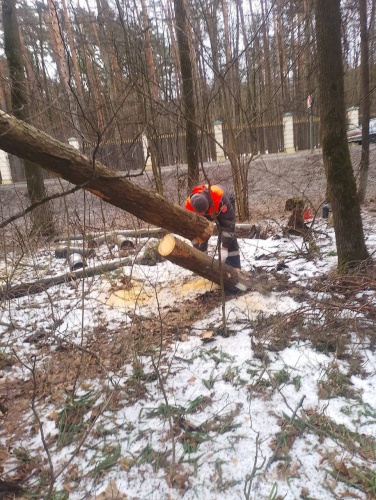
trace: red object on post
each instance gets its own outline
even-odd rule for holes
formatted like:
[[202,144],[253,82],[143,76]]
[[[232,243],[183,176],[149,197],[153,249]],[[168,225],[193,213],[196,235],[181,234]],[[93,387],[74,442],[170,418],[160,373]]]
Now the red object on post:
[[313,216],[311,212],[310,208],[308,208],[304,211],[303,216],[303,220],[305,221],[313,218]]

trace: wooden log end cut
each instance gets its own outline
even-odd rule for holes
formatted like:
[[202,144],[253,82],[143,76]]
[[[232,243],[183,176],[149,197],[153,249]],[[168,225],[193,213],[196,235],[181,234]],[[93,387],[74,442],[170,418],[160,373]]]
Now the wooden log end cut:
[[175,237],[171,234],[166,234],[160,242],[158,248],[159,253],[164,257],[170,255],[174,249],[176,244],[176,242]]

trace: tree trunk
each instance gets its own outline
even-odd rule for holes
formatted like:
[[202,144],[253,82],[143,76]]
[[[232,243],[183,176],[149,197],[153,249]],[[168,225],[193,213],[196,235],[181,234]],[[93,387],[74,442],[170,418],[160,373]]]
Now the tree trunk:
[[43,77],[43,90],[45,94],[44,99],[49,122],[50,131],[52,131],[51,135],[55,135],[56,128],[56,124],[52,117],[51,92],[48,80],[44,50],[43,23],[43,13],[44,5],[40,2],[37,3],[38,23],[38,45],[40,57],[41,65],[41,69]]
[[78,62],[76,53],[75,44],[68,12],[66,4],[66,0],[62,0],[62,10],[65,27],[67,34],[71,59],[72,61],[74,75],[76,87],[77,89],[78,97],[82,106],[84,105],[83,92],[82,84],[81,83],[81,79]]
[[[91,99],[91,103],[94,107],[93,114],[95,117],[95,124],[91,120],[91,126],[97,135],[97,141],[99,142],[103,137],[104,132],[106,129],[106,124],[110,121],[106,115],[106,110],[108,113],[108,107],[105,103],[105,94],[102,90],[102,87],[98,73],[97,63],[95,55],[95,51],[91,45],[85,40],[82,44],[81,50],[82,54],[82,64],[86,71],[87,84],[92,93]],[[101,47],[95,23],[92,18],[91,10],[88,10],[88,14],[90,19],[90,23],[98,46]],[[85,31],[82,19],[78,23],[80,30],[84,35]],[[117,129],[115,127],[115,134]]]
[[251,288],[254,284],[252,279],[227,264],[221,264],[220,261],[211,257],[197,249],[176,238],[172,234],[168,234],[159,242],[158,250],[161,255],[173,263],[191,271],[221,286],[221,277],[223,280],[224,289],[229,289],[245,291]]
[[360,68],[361,76],[360,109],[362,120],[362,148],[359,172],[358,198],[360,203],[364,202],[365,200],[369,168],[369,147],[370,143],[369,132],[370,108],[371,101],[370,96],[369,59],[369,35],[367,23],[367,0],[359,0],[360,30],[361,39],[360,43],[361,57],[361,64]]
[[0,148],[9,153],[34,162],[58,176],[63,178],[76,185],[81,185],[85,189],[109,203],[129,212],[142,220],[170,231],[192,240],[198,237],[203,240],[207,240],[213,233],[213,224],[202,217],[172,203],[157,193],[142,188],[123,178],[119,178],[116,173],[100,164],[89,159],[72,147],[68,146],[27,124],[5,113],[0,110]]
[[[123,99],[122,92],[118,90],[120,82],[124,82],[123,74],[119,67],[117,60],[115,47],[113,46],[113,42],[108,43],[114,36],[110,31],[110,27],[106,25],[106,20],[109,26],[109,14],[111,10],[106,0],[96,0],[98,15],[94,16],[90,13],[91,23],[105,71],[100,71],[102,78],[101,93],[103,93],[103,88],[107,90],[104,94],[105,107],[106,111],[106,120],[105,118],[106,130],[103,129],[108,139],[115,135],[115,140],[121,142],[124,137],[122,137],[123,125],[118,115],[120,102]],[[98,66],[94,50],[93,65]],[[89,12],[90,12],[90,2],[86,0],[86,4]],[[93,70],[98,74],[98,69],[93,66]],[[113,123],[113,127],[108,125]],[[105,16],[107,13],[107,20]],[[98,24],[99,33],[97,29]]]
[[284,39],[285,32],[283,22],[282,0],[278,0],[275,5],[274,23],[274,27],[276,40],[276,47],[278,63],[279,77],[279,83],[281,87],[281,97],[282,107],[283,111],[288,111],[285,107],[285,88],[286,84],[285,77],[287,78],[286,64],[285,37]]
[[55,62],[57,67],[60,79],[67,96],[73,128],[77,134],[82,135],[80,123],[78,117],[78,109],[76,97],[72,90],[71,76],[68,64],[66,58],[66,54],[60,30],[58,16],[57,17],[56,7],[53,0],[48,0],[49,10],[51,41],[54,50],[53,50]]
[[64,235],[54,238],[54,242],[66,242],[81,241],[83,240],[88,242],[88,246],[93,247],[99,246],[105,242],[112,242],[115,235],[131,238],[146,238],[163,236],[167,233],[164,229],[157,227],[151,227],[149,228],[143,228],[132,230],[124,230],[112,231],[105,233],[101,232],[93,233],[85,233],[81,235],[76,236],[72,236]]
[[227,144],[224,150],[229,159],[231,164],[232,178],[238,214],[240,220],[247,220],[249,215],[248,198],[248,186],[247,182],[248,168],[244,169],[240,159],[240,155],[235,132],[235,122],[234,75],[234,70],[232,58],[232,51],[229,30],[230,32],[228,16],[227,0],[222,0],[222,9],[224,24],[225,55],[226,59],[226,71],[224,75],[220,75],[221,87],[221,94],[223,107],[224,121],[228,135]]
[[176,84],[176,98],[178,99],[180,98],[181,76],[181,72],[179,54],[175,33],[173,27],[173,9],[171,4],[171,0],[167,0],[167,4],[165,7],[162,2],[162,7],[164,15],[167,19],[168,30],[171,42],[171,46],[173,57],[174,67],[173,69],[175,77]]
[[193,80],[192,75],[192,64],[188,39],[190,27],[190,23],[188,22],[186,6],[186,0],[174,0],[176,25],[176,35],[178,43],[182,80],[183,113],[186,124],[186,145],[188,169],[188,192],[198,183],[199,179],[198,148],[198,138],[196,120],[196,111]]
[[368,258],[368,254],[365,243],[359,203],[356,190],[356,183],[352,168],[346,133],[346,113],[345,109],[343,67],[341,48],[341,25],[340,0],[316,0],[315,6],[316,28],[321,116],[321,126],[323,158],[327,180],[327,189],[332,208],[338,258],[338,267],[341,271]]
[[[28,102],[26,93],[27,87],[22,56],[22,49],[18,23],[16,15],[16,0],[3,0],[2,5],[4,37],[4,47],[9,69],[10,78],[12,87],[11,95],[11,99],[13,114],[20,119],[27,121],[29,120]],[[32,204],[40,201],[47,196],[43,180],[42,171],[37,165],[33,164],[31,159],[25,159],[24,164],[27,187],[29,197]],[[33,232],[45,235],[53,235],[55,231],[50,203],[47,203],[42,207],[37,208],[33,213]],[[17,151],[12,154],[19,156]]]
[[66,246],[64,247],[56,247],[55,250],[55,257],[61,259],[66,259],[69,255],[74,254],[78,254],[82,256],[83,258],[87,258],[95,256],[95,252],[93,248],[77,247],[70,246]]
[[271,84],[271,56],[269,44],[268,21],[270,13],[269,7],[266,0],[261,0],[260,5],[261,5],[262,21],[261,28],[262,32],[263,48],[264,70],[264,79],[266,103],[266,113],[263,114],[269,120],[273,118],[273,114],[271,108],[272,93]]
[[161,170],[160,151],[160,141],[157,135],[158,131],[157,116],[155,109],[159,102],[159,90],[157,84],[157,80],[152,47],[149,20],[145,0],[141,0],[142,14],[142,19],[144,38],[144,49],[146,68],[146,78],[144,75],[144,90],[145,110],[146,133],[151,157],[153,174],[156,185],[156,189],[159,194],[163,194],[163,187]]

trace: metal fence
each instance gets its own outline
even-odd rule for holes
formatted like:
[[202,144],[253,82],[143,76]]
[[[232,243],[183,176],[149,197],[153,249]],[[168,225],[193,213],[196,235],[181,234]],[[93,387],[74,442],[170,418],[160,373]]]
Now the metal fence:
[[[113,171],[129,171],[140,170],[145,167],[146,160],[141,135],[136,138],[119,141],[107,141],[96,146],[88,143],[83,143],[83,153],[89,157],[94,158]],[[283,152],[285,148],[284,143],[283,121],[276,121],[257,125],[251,124],[233,129],[238,155],[243,156]],[[167,166],[183,164],[187,163],[185,140],[185,131],[181,130],[176,133],[163,134],[154,139],[154,144],[159,153],[161,166]],[[310,126],[309,117],[293,120],[294,140],[294,146],[296,150],[305,150],[310,149]],[[199,160],[205,162],[217,161],[216,151],[218,147],[215,141],[213,130],[207,133],[201,132],[199,136]],[[21,182],[26,180],[22,160],[10,154],[9,159],[13,182]],[[312,119],[313,131],[313,147],[317,149],[320,145],[320,125],[318,116]],[[223,127],[223,145],[225,154],[229,148],[231,131]],[[43,170],[43,175],[45,179],[51,178],[51,174]]]
[[[310,126],[309,117],[301,119],[294,119],[293,123],[294,131],[294,141],[296,150],[307,150],[311,148],[310,139]],[[313,148],[320,148],[320,121],[319,117],[313,117],[312,123],[313,129]]]
[[84,143],[83,148],[83,153],[89,157],[93,158],[112,170],[117,171],[127,171],[139,169],[141,168],[144,162],[142,143],[141,138],[122,141],[109,141],[94,148],[92,144]]
[[[283,131],[283,123],[280,121],[276,122],[265,123],[261,125],[254,125],[235,128],[234,131],[236,141],[237,151],[239,155],[252,155],[274,153],[280,152],[284,150]],[[225,151],[229,146],[229,138],[230,130],[226,129],[223,130]]]
[[[26,180],[25,172],[24,167],[24,161],[20,158],[16,156],[8,154],[8,156],[12,179],[13,183],[21,182],[25,182]],[[49,179],[54,176],[47,171],[42,169],[42,175],[44,179]]]

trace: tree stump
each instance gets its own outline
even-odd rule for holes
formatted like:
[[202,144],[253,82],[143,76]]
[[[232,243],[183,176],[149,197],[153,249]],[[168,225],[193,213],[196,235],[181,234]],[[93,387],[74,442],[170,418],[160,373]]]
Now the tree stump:
[[290,234],[301,235],[305,234],[309,227],[305,224],[303,216],[305,203],[303,199],[299,198],[289,198],[285,204],[285,211],[293,211],[287,223],[286,232]]

